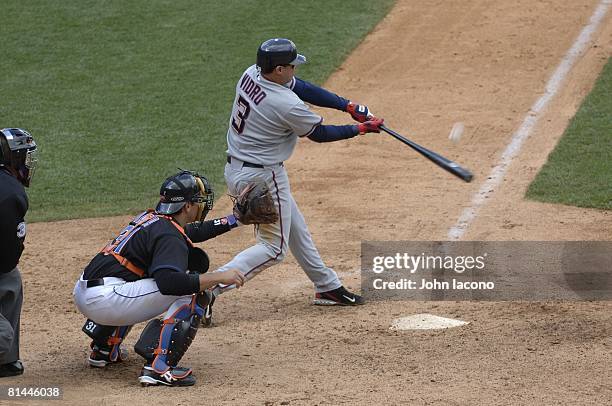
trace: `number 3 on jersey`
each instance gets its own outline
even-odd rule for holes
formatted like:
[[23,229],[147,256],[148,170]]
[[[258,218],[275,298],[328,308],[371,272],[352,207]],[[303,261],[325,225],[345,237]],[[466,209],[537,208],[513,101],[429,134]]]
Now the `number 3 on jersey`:
[[247,119],[250,112],[250,106],[248,102],[241,96],[239,96],[237,102],[237,109],[235,114],[232,118],[232,122],[231,124],[237,133],[237,134],[241,134],[243,131],[246,123],[246,119]]

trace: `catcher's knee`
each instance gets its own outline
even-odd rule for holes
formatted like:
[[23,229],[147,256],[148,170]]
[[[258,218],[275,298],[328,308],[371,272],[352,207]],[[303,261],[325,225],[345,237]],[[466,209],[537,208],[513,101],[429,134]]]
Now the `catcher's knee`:
[[185,353],[191,344],[197,332],[203,312],[203,309],[198,305],[196,296],[190,304],[186,304],[178,308],[171,317],[163,320],[159,319],[154,319],[149,322],[143,330],[141,335],[134,348],[136,352],[147,360],[152,366],[155,371],[159,373],[164,373],[171,367],[176,367],[178,363]]

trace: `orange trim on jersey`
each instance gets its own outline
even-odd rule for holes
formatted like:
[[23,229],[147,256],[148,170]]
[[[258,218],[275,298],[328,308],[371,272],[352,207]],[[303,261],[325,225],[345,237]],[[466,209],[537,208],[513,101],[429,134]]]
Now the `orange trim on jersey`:
[[112,255],[119,263],[121,265],[131,272],[142,278],[145,274],[145,271],[137,266],[126,258],[120,255],[113,252],[108,252],[110,253],[105,253],[105,255]]
[[[145,271],[123,256],[114,251],[122,243],[126,242],[120,236],[116,238],[110,243],[104,247],[101,251],[104,255],[111,255],[124,267],[129,271],[135,274],[141,278],[145,275]],[[183,236],[191,247],[194,247],[193,243],[186,234],[183,227],[180,226],[172,217],[155,213],[152,209],[149,209],[138,217],[136,218],[140,220],[135,224],[129,223],[133,227],[126,236],[128,239],[140,229],[142,225],[148,222],[154,217],[163,218],[170,221],[170,222]]]
[[158,217],[167,218],[184,237],[190,246],[191,244],[192,248],[194,245],[193,243],[186,234],[183,227],[182,227],[171,217],[157,214]]

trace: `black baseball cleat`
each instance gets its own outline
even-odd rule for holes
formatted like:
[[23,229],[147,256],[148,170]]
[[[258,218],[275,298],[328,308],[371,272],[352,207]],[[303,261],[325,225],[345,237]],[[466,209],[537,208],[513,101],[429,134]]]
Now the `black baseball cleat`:
[[145,365],[142,370],[138,379],[142,386],[153,386],[157,385],[176,386],[192,386],[196,383],[196,379],[192,374],[192,370],[188,368],[177,367],[171,368],[166,372],[162,374],[157,373],[150,365]]
[[24,368],[22,362],[18,360],[13,362],[0,365],[0,377],[8,377],[22,375],[24,372]]
[[91,367],[102,368],[106,367],[109,364],[116,363],[124,361],[128,359],[128,350],[122,346],[119,347],[119,353],[117,359],[113,361],[110,354],[111,346],[103,347],[96,345],[92,342],[90,346],[91,347],[91,351],[88,357],[88,362]]
[[342,286],[338,288],[327,292],[316,293],[314,301],[314,305],[322,305],[326,306],[337,305],[348,306],[363,305],[366,301],[360,296],[352,293],[347,290]]
[[213,295],[211,300],[209,304],[206,306],[201,322],[202,326],[206,328],[211,327],[213,322],[212,315],[212,307],[215,301],[215,296]]

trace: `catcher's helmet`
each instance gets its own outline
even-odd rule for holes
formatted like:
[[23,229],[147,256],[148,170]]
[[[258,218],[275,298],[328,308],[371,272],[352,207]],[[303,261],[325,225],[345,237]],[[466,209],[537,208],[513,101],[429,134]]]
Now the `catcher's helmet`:
[[200,210],[198,214],[198,219],[203,222],[208,212],[212,209],[214,201],[214,193],[212,187],[207,179],[194,172],[184,170],[164,180],[160,190],[160,200],[156,207],[156,213],[170,215],[179,212],[187,202],[193,202],[200,205]]
[[264,42],[259,46],[257,54],[257,64],[261,69],[263,73],[270,73],[276,66],[283,65],[298,65],[306,63],[306,57],[297,53],[297,49],[295,45],[291,40],[283,38],[274,38]]
[[34,140],[30,133],[22,129],[16,128],[6,128],[0,130],[0,167],[6,167],[11,169],[18,179],[24,186],[28,187],[36,167],[37,163],[37,148]]

